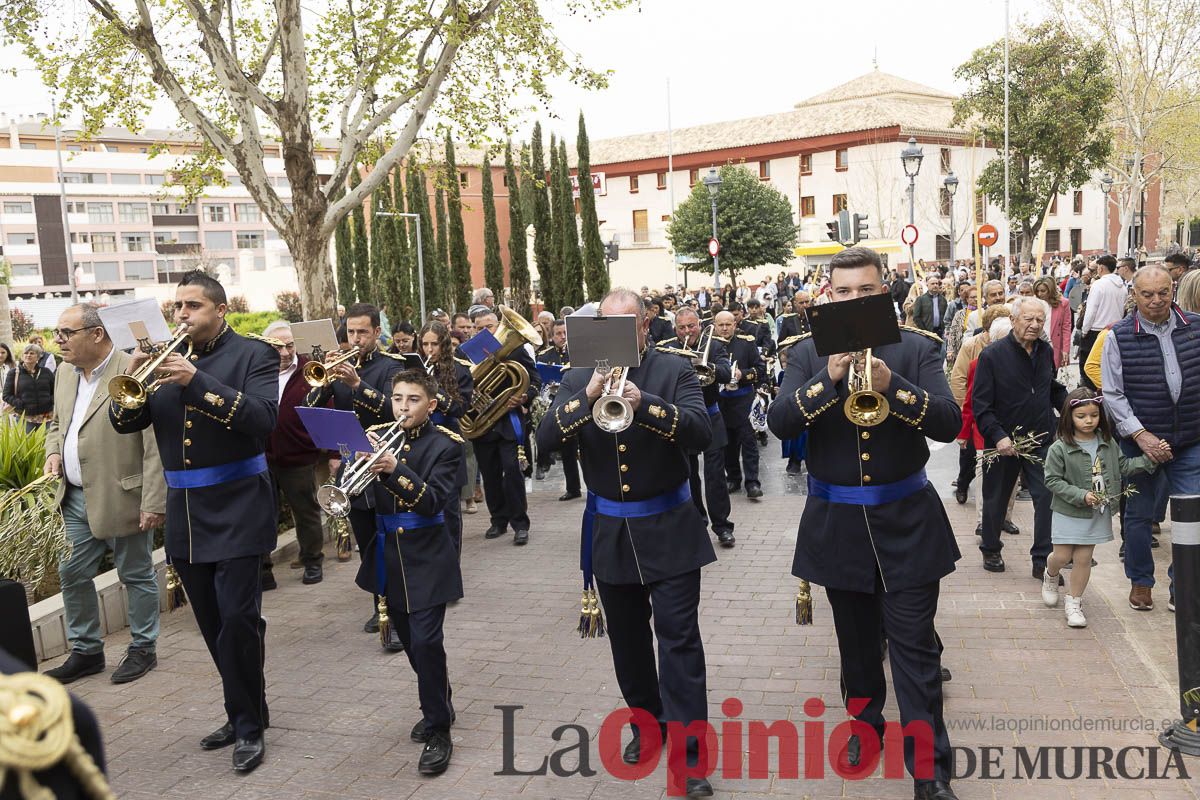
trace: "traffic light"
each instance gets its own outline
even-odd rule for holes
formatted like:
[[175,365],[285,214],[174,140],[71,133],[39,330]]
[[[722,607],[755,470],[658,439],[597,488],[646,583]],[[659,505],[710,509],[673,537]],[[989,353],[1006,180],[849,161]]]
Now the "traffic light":
[[849,211],[843,208],[838,214],[838,230],[839,232],[837,240],[842,243],[849,241],[852,233],[850,216]]
[[868,215],[864,214],[854,214],[852,217],[851,226],[852,242],[856,244],[859,242],[869,238],[868,221]]
[[827,231],[827,237],[832,241],[839,242],[839,223],[835,220],[830,222],[826,223]]
[[605,255],[606,261],[610,263],[619,260],[619,243],[617,239],[613,239],[612,241],[605,243]]

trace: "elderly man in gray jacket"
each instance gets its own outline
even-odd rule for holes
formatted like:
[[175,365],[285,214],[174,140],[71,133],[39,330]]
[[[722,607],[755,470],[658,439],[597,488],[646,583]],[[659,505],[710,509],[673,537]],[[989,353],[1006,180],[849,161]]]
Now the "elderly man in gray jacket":
[[61,476],[56,500],[63,515],[72,552],[59,566],[68,637],[72,648],[66,663],[46,673],[64,684],[105,670],[105,659],[97,598],[93,583],[103,556],[111,547],[119,579],[126,586],[132,639],[127,655],[110,677],[115,684],[135,681],[157,665],[156,646],[159,624],[159,591],[152,560],[153,529],[164,524],[166,482],[152,430],[137,436],[119,435],[108,421],[108,380],[125,371],[131,356],[115,349],[100,320],[96,306],[86,303],[67,308],[60,315],[54,335],[67,366],[56,372],[54,416],[47,429],[45,472]]

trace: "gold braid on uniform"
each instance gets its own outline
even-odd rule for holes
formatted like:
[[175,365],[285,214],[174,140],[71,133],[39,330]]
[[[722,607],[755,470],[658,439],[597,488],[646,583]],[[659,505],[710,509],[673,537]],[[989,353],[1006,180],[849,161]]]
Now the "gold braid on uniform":
[[285,343],[274,337],[269,337],[251,333],[240,334],[245,338],[263,342],[274,347],[282,347]]
[[0,785],[7,784],[10,772],[14,775],[17,789],[24,800],[55,800],[53,792],[36,781],[33,773],[62,763],[79,782],[87,796],[100,800],[116,800],[116,796],[102,773],[75,733],[70,698],[65,688],[55,680],[36,673],[25,672],[0,676]]
[[900,325],[900,329],[924,336],[940,344],[944,340],[940,336],[930,331],[907,325]]
[[777,343],[777,351],[782,350],[793,345],[802,340],[811,337],[811,332],[798,334],[785,338]]

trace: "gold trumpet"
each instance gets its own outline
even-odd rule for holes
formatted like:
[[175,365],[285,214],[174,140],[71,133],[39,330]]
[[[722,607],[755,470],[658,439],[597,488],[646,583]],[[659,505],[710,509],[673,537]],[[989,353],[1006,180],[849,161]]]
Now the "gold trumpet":
[[[853,354],[847,377],[847,383],[850,393],[844,403],[844,414],[856,426],[873,427],[884,421],[890,412],[889,402],[881,393],[874,391],[872,384],[871,366],[872,350],[868,349]],[[858,368],[860,357],[863,365]]]
[[[306,363],[302,373],[304,379],[312,388],[325,387],[337,379],[331,375],[332,368],[359,356],[362,349],[356,345],[349,350],[339,355],[330,361],[323,363],[314,360]],[[360,365],[356,363],[356,367]]]
[[109,396],[123,408],[131,410],[141,408],[147,401],[150,394],[157,390],[159,383],[156,373],[164,361],[182,346],[186,344],[186,351],[181,352],[184,358],[190,357],[194,349],[186,325],[180,325],[173,339],[167,343],[160,345],[151,345],[148,339],[139,342],[143,351],[149,354],[153,357],[133,373],[115,376],[108,385]]

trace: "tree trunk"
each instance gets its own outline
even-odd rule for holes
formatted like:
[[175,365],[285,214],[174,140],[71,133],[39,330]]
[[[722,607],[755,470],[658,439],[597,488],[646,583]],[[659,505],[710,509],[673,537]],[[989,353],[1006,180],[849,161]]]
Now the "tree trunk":
[[327,318],[336,319],[336,308],[337,300],[328,257],[328,240],[322,236],[318,226],[313,225],[288,241],[297,274],[304,319],[309,320]]
[[0,341],[11,346],[14,346],[10,306],[9,305],[9,286],[0,282]]

